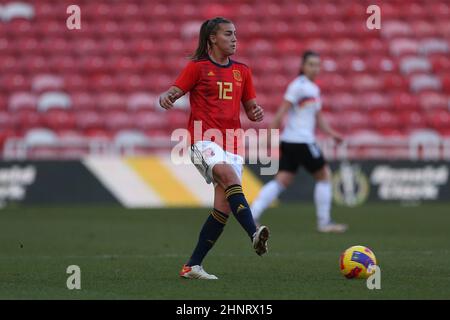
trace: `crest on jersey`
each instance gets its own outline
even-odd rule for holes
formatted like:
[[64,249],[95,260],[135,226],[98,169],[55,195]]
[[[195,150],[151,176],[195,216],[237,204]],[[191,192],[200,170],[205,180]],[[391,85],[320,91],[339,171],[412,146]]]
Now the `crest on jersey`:
[[238,70],[233,70],[233,75],[235,80],[238,81],[242,81],[242,77],[240,71]]

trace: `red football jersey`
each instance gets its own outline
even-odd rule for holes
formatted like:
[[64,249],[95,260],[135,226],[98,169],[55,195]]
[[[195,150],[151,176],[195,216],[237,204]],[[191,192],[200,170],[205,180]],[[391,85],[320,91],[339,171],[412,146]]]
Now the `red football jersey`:
[[[240,116],[240,105],[256,97],[251,74],[249,67],[244,64],[232,60],[226,65],[220,65],[209,59],[203,59],[196,61],[190,61],[173,84],[185,92],[190,92],[190,99],[191,111],[188,125],[188,129],[191,136],[191,143],[205,139],[213,141],[220,145],[225,150],[236,154],[238,149],[237,145],[241,142],[239,138],[232,143],[233,148],[226,148],[231,145],[226,140],[226,129],[241,129]],[[222,141],[213,137],[209,139],[204,134],[207,129],[219,129],[223,137]],[[194,136],[194,121],[201,121],[201,136],[197,132]]]

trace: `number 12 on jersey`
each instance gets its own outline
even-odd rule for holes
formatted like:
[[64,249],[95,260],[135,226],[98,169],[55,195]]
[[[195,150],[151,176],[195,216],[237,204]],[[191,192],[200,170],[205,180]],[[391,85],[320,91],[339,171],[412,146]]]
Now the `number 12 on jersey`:
[[231,100],[232,98],[232,94],[231,96],[233,84],[232,82],[217,82],[217,84],[219,87],[219,99],[227,100]]

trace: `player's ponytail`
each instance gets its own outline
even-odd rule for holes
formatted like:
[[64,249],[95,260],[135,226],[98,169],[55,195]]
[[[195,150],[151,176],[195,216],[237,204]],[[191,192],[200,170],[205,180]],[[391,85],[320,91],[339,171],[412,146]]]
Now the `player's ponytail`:
[[195,52],[191,57],[192,60],[197,60],[207,58],[209,53],[209,50],[212,45],[210,38],[210,36],[216,33],[221,23],[232,23],[231,21],[222,17],[216,17],[214,18],[203,22],[200,29],[198,46]]
[[317,52],[310,50],[308,50],[303,53],[301,66],[300,68],[299,75],[303,75],[304,74],[303,67],[304,65],[307,61],[309,57],[315,56],[319,57],[319,54]]

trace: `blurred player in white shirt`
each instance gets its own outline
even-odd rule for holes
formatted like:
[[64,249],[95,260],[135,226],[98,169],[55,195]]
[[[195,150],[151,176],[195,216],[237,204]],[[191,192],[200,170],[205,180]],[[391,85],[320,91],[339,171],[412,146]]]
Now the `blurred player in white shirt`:
[[331,171],[315,141],[315,131],[316,123],[322,131],[331,136],[336,142],[341,143],[343,139],[341,135],[330,127],[321,116],[321,107],[320,90],[314,81],[320,70],[320,57],[316,52],[306,51],[303,55],[300,75],[291,82],[287,89],[282,103],[271,125],[271,129],[278,129],[285,115],[288,114],[287,122],[281,136],[280,151],[280,162],[279,171],[273,180],[265,185],[252,205],[251,210],[255,220],[258,224],[263,213],[278,196],[293,182],[299,166],[303,167],[315,178],[316,182],[314,193],[314,199],[316,210],[318,231],[327,233],[331,232],[340,233],[347,231],[347,225],[333,222],[331,218],[332,187],[331,182]]

